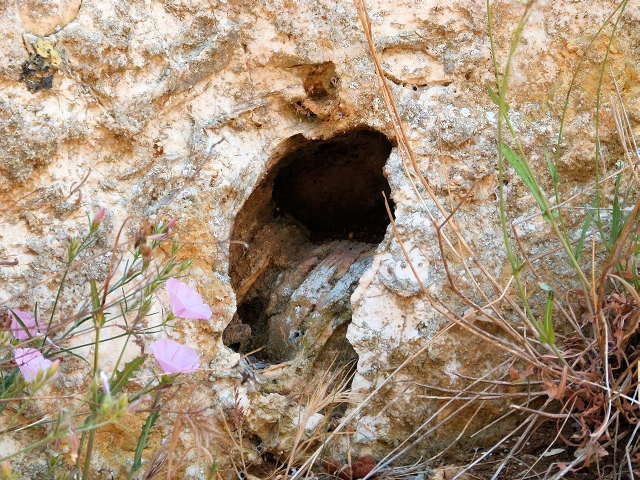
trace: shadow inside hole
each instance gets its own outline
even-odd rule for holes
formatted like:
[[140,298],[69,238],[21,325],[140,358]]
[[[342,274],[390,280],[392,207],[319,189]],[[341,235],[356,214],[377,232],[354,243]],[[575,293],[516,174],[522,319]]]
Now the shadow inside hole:
[[339,357],[336,368],[358,358],[345,336],[351,316],[350,297],[362,275],[370,265],[378,243],[382,241],[389,223],[382,192],[388,196],[391,189],[382,171],[393,146],[382,134],[368,130],[356,130],[325,140],[309,141],[299,136],[290,139],[275,165],[250,196],[236,218],[232,239],[247,242],[248,250],[235,243],[230,248],[230,275],[237,302],[237,315],[224,332],[223,340],[226,345],[241,353],[259,351],[253,355],[260,364],[292,360],[302,349],[312,365],[328,365],[317,356]]
[[389,223],[382,192],[389,198],[390,188],[382,170],[391,151],[392,145],[383,135],[372,131],[359,130],[324,141],[313,141],[284,156],[273,185],[273,198],[278,213],[289,214],[308,228],[311,241],[346,239],[378,244],[383,238]]

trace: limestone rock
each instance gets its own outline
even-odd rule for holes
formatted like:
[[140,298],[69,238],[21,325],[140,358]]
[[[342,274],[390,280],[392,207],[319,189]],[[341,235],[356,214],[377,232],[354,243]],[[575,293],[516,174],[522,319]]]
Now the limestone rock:
[[[244,447],[257,459],[259,444],[281,462],[293,444],[302,395],[338,357],[342,367],[358,357],[352,388],[363,398],[375,389],[401,364],[424,346],[426,352],[383,389],[362,412],[349,442],[355,456],[384,456],[429,418],[445,419],[454,410],[424,397],[431,387],[454,390],[502,365],[506,355],[465,330],[453,326],[428,303],[387,220],[382,191],[390,198],[397,228],[427,292],[460,313],[469,308],[448,289],[442,254],[465,282],[480,274],[479,267],[456,253],[457,245],[440,246],[435,224],[446,219],[421,187],[414,191],[415,172],[402,163],[358,15],[351,0],[242,2],[221,0],[111,0],[0,2],[0,198],[4,206],[0,258],[19,258],[19,266],[0,266],[2,307],[37,308],[46,316],[56,295],[55,283],[40,281],[59,270],[64,238],[85,228],[86,215],[104,205],[109,213],[95,251],[106,256],[121,225],[128,219],[120,240],[133,240],[144,221],[178,218],[176,229],[185,243],[179,256],[192,259],[189,281],[211,306],[215,317],[209,322],[184,322],[170,333],[195,347],[212,371],[195,378],[201,394],[228,409],[238,391],[246,408],[249,437]],[[457,227],[476,251],[478,262],[505,286],[508,281],[497,200],[496,109],[487,92],[487,82],[494,81],[484,2],[368,0],[375,45],[418,164],[442,205],[461,206],[456,215]],[[554,148],[564,96],[581,58],[583,62],[566,119],[560,170],[565,179],[563,195],[588,185],[596,137],[583,134],[593,126],[594,99],[606,42],[600,38],[587,53],[588,40],[614,7],[608,2],[537,1],[516,53],[508,99],[519,135],[546,192],[552,192],[543,147]],[[624,100],[629,102],[632,128],[638,130],[638,5],[631,4],[621,20],[609,61]],[[503,413],[507,405],[495,403],[480,410],[471,423],[462,415],[419,441],[414,456],[426,456],[448,446],[466,427],[476,431]],[[61,58],[49,88],[29,89],[22,72],[38,41],[47,41]],[[504,63],[523,4],[504,0],[492,2],[498,59]],[[71,275],[60,299],[64,313],[76,313],[87,294],[87,279],[105,276],[107,257],[98,258],[91,270]],[[539,209],[515,173],[506,173],[510,219],[530,216]],[[603,107],[599,135],[603,166],[612,167],[619,147],[609,107]],[[55,394],[83,385],[90,372],[81,362],[67,363],[64,376],[52,385]],[[534,219],[523,232],[540,253],[548,248],[549,226]],[[121,479],[128,474],[127,458],[107,449],[94,467],[108,465]],[[298,188],[280,186],[288,165],[307,160],[313,162],[292,173],[304,194],[287,204]],[[270,361],[252,363],[227,346],[246,353],[261,346]],[[24,478],[39,478],[43,467],[36,460],[25,458]],[[571,282],[568,271],[560,263],[544,266],[559,282]],[[60,405],[36,401],[30,416],[57,413]],[[348,219],[319,229],[314,220],[328,213]],[[128,345],[125,360],[137,357],[152,338]],[[365,217],[368,206],[378,207],[373,237]],[[490,441],[496,430],[479,437],[464,437],[463,446]],[[605,100],[616,90],[607,72],[600,94]],[[374,186],[375,193],[347,195],[366,183]],[[105,349],[109,364],[116,362],[120,348]],[[16,435],[10,450],[34,438]],[[168,305],[166,294],[159,292],[156,311]],[[365,182],[365,165],[375,172],[375,181]],[[303,205],[307,218],[296,218],[295,205]],[[157,430],[168,436],[170,419]],[[256,328],[251,318],[270,319]],[[223,333],[234,317],[236,330]]]

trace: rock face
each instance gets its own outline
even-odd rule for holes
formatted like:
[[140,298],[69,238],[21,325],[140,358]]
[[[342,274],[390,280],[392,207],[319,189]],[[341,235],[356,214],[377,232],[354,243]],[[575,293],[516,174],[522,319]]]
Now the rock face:
[[[86,214],[105,206],[112,233],[104,233],[96,245],[107,252],[126,218],[124,233],[132,239],[142,221],[175,217],[184,246],[181,257],[194,259],[188,278],[215,313],[210,322],[185,322],[167,333],[195,347],[214,374],[201,376],[200,391],[229,407],[234,385],[242,396],[252,437],[246,441],[256,464],[286,455],[302,389],[327,370],[348,369],[357,358],[352,388],[364,398],[422,346],[429,348],[379,391],[352,425],[351,449],[380,458],[423,425],[441,422],[460,405],[432,399],[434,392],[451,392],[492,371],[497,379],[508,369],[505,354],[467,331],[453,327],[427,301],[388,222],[382,191],[388,195],[399,233],[427,292],[461,314],[467,307],[447,287],[437,233],[430,216],[442,223],[444,217],[422,190],[411,188],[416,175],[403,166],[356,9],[350,0],[202,1],[198,0],[46,2],[23,0],[0,3],[0,197],[4,205],[0,260],[19,259],[18,267],[0,267],[3,303],[14,308],[51,310],[55,293],[43,279],[57,269],[64,250],[60,237],[82,230]],[[484,2],[369,0],[368,4],[376,48],[420,168],[442,205],[457,206],[456,225],[476,253],[478,262],[505,287],[509,279],[496,198],[496,109],[485,86],[494,79]],[[508,96],[515,126],[537,172],[545,173],[544,147],[553,149],[565,94],[580,63],[565,123],[560,167],[563,193],[579,190],[590,182],[596,141],[593,126],[595,100],[608,37],[591,38],[612,11],[612,2],[536,2],[517,52]],[[640,7],[631,4],[622,18],[608,59],[633,123],[640,119],[638,26]],[[475,405],[434,431],[419,430],[415,456],[423,456],[442,450],[464,431],[476,431],[507,410],[500,403]],[[505,62],[511,36],[523,9],[521,2],[492,1],[498,59]],[[99,259],[71,277],[60,301],[65,312],[74,312],[90,278],[104,278],[108,261]],[[537,205],[515,173],[507,173],[511,220],[537,213]],[[599,133],[602,166],[610,169],[619,149],[610,110],[604,105]],[[95,466],[125,473],[136,439],[123,450],[103,450]],[[538,217],[523,233],[537,252],[545,252],[550,228]],[[455,254],[455,244],[444,253],[468,286],[480,267]],[[81,380],[84,365],[69,361],[55,389]],[[570,272],[561,262],[543,266],[562,283]],[[465,444],[483,443],[497,434],[495,429],[465,440]],[[615,88],[607,73],[600,96],[607,100]],[[128,346],[125,360],[141,355],[140,344]],[[107,371],[120,353],[116,348],[104,357]],[[249,381],[237,372],[240,364],[262,383]],[[481,285],[489,297],[501,294],[490,285]],[[257,350],[250,362],[239,362],[240,355]],[[52,405],[35,405],[43,413]]]

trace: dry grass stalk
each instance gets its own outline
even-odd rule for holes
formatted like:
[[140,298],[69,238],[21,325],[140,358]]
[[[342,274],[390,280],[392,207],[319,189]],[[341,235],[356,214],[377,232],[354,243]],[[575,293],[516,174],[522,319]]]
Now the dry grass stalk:
[[[185,394],[181,403],[177,409],[171,435],[167,447],[161,447],[155,455],[159,458],[155,463],[159,472],[166,463],[166,480],[172,479],[184,464],[190,451],[196,450],[197,459],[211,465],[215,459],[211,451],[213,447],[213,440],[220,438],[219,427],[212,413],[212,407],[208,405],[206,399],[196,393],[196,385],[192,385]],[[188,428],[194,437],[194,445],[188,447],[183,450],[178,461],[174,464],[174,458],[177,452],[178,443],[181,433]]]

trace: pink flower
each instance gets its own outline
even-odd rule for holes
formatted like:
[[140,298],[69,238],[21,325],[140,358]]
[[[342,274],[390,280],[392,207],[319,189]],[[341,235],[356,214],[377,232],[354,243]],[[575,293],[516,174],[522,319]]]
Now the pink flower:
[[[12,318],[11,327],[11,331],[14,337],[19,340],[26,340],[37,335],[47,333],[46,325],[39,325],[36,320],[30,314],[14,308],[10,313]],[[23,325],[21,325],[16,316],[19,318]]]
[[209,306],[205,304],[199,294],[184,283],[180,282],[173,278],[169,278],[166,283],[169,292],[170,304],[173,314],[178,317],[193,319],[200,319],[207,320],[212,317],[212,312]]
[[37,349],[29,348],[16,348],[14,351],[14,357],[22,375],[27,382],[30,382],[34,380],[39,370],[47,370],[52,367],[53,362],[45,358]]
[[191,348],[169,339],[164,339],[153,342],[150,346],[153,354],[163,371],[168,374],[175,373],[190,373],[196,371],[200,363],[198,354]]

